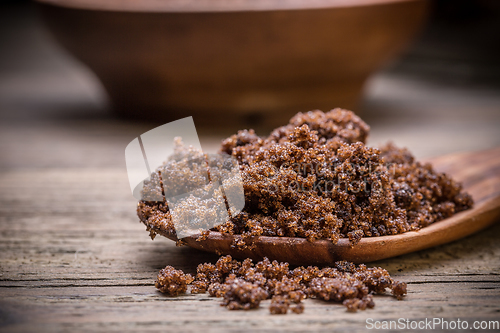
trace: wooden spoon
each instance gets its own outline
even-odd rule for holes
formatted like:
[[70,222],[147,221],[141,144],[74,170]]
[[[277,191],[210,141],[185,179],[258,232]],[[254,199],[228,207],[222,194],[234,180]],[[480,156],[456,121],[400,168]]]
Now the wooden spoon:
[[[190,247],[223,255],[229,254],[236,258],[244,258],[261,259],[265,256],[269,258],[298,265],[322,265],[331,264],[339,260],[345,260],[357,263],[374,261],[396,256],[432,247],[453,241],[470,235],[500,220],[500,147],[480,152],[462,153],[429,159],[425,162],[431,162],[436,171],[448,173],[453,179],[462,183],[465,190],[471,194],[474,200],[474,208],[461,212],[449,218],[432,224],[418,231],[413,231],[397,235],[363,238],[358,244],[351,246],[347,238],[341,239],[335,244],[328,240],[318,240],[310,242],[303,238],[281,237],[268,237],[262,236],[253,238],[256,245],[253,249],[239,250],[230,246],[233,240],[242,236],[223,234],[216,232],[211,232],[206,240],[197,241],[197,234],[182,240]],[[171,239],[176,240],[173,235],[154,229],[158,233]]]

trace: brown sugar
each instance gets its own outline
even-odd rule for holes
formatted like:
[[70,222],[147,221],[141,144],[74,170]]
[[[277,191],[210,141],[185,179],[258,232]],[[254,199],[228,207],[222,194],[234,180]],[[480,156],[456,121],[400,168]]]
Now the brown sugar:
[[286,314],[289,308],[290,304],[288,298],[284,296],[280,295],[274,295],[271,300],[270,311],[271,314]]
[[394,282],[392,286],[392,294],[397,298],[400,300],[404,297],[403,296],[407,294],[407,284],[403,282]]
[[229,279],[224,283],[225,289],[223,296],[223,301],[221,305],[225,306],[231,310],[237,310],[241,309],[246,310],[257,308],[262,300],[267,299],[268,295],[267,291],[255,284],[238,278]]
[[170,296],[176,296],[180,294],[185,293],[187,289],[187,285],[191,283],[195,279],[189,274],[185,274],[182,270],[177,270],[171,266],[167,266],[159,272],[155,285],[158,290]]
[[372,295],[367,295],[360,299],[358,298],[353,298],[345,299],[342,304],[346,307],[349,312],[355,312],[359,309],[360,310],[364,310],[367,308],[372,308],[376,305],[374,304]]
[[[231,155],[238,161],[244,188],[245,206],[241,212],[233,214],[228,210],[230,218],[209,230],[231,235],[241,235],[232,246],[252,249],[254,236],[298,237],[313,241],[317,239],[328,239],[335,243],[341,238],[347,238],[353,246],[363,238],[397,234],[418,230],[473,206],[472,197],[462,190],[462,186],[445,174],[436,172],[431,165],[418,162],[407,149],[397,147],[391,143],[379,148],[365,146],[370,127],[351,111],[335,109],[328,112],[312,111],[295,115],[288,124],[275,129],[266,137],[260,137],[252,130],[243,130],[221,142],[221,152]],[[214,263],[199,264],[195,278],[169,266],[161,271],[155,284],[160,291],[170,295],[178,295],[188,290],[192,293],[208,292],[211,296],[223,298],[222,305],[232,310],[257,308],[263,300],[271,299],[269,311],[273,314],[300,313],[304,311],[304,298],[313,298],[342,304],[350,311],[364,310],[375,306],[373,295],[390,292],[399,300],[407,293],[407,283],[395,281],[385,269],[341,261],[330,267],[315,266],[290,268],[288,264],[264,259],[254,264],[250,258],[240,262],[226,255]],[[215,169],[206,177],[191,177],[194,172],[207,169],[206,160],[203,156],[180,145],[176,152],[176,158],[160,167],[145,184],[143,196],[137,207],[138,216],[154,237],[156,231],[175,236],[176,232],[166,200],[155,202],[147,199],[174,195],[188,191],[209,192],[209,177],[224,173]],[[211,212],[211,197],[200,195],[200,207],[194,207],[194,212],[202,217]],[[164,189],[165,181],[172,185]],[[209,235],[206,230],[200,237]]]
[[[417,162],[408,150],[388,144],[379,149],[365,146],[370,127],[351,111],[335,109],[328,112],[312,111],[295,115],[287,125],[277,128],[266,137],[258,137],[253,130],[243,130],[223,141],[220,152],[230,154],[239,161],[245,196],[245,206],[241,213],[232,215],[230,219],[212,229],[227,234],[238,234],[243,236],[232,245],[241,248],[254,246],[252,240],[255,236],[300,237],[313,241],[317,239],[328,239],[335,243],[341,238],[348,238],[353,245],[363,238],[398,234],[419,229],[471,207],[473,203],[470,195],[462,191],[462,187],[448,176],[434,171],[430,165]],[[154,173],[144,189],[144,199],[162,192],[161,182],[155,174],[160,174],[173,184],[170,195],[179,192],[184,178],[189,178],[192,171],[203,169],[205,161],[196,154],[186,162],[167,163]],[[142,200],[137,209],[140,220],[150,228],[175,236],[175,231],[168,206],[163,202],[153,202]],[[186,182],[188,190],[207,182],[207,178],[195,177]],[[204,214],[210,211],[208,206],[211,201],[207,200],[195,213]],[[180,147],[176,155],[187,154],[188,149]]]
[[347,299],[355,298],[360,299],[368,294],[368,289],[364,283],[356,279],[346,278],[336,278],[318,277],[311,281],[309,289],[311,294],[317,298],[327,301],[341,302]]
[[298,303],[300,304],[297,304],[291,308],[292,312],[297,313],[295,314],[300,314],[304,312],[304,305],[302,303]]
[[368,268],[364,265],[356,265],[343,261],[335,263],[335,267],[327,267],[321,268],[314,266],[300,267],[290,270],[288,264],[270,260],[266,258],[254,264],[252,260],[237,261],[228,255],[220,258],[215,264],[207,263],[200,264],[197,269],[196,279],[184,273],[169,266],[160,271],[156,285],[159,290],[170,295],[176,295],[186,292],[188,283],[192,294],[207,291],[213,297],[223,298],[221,305],[231,310],[247,310],[257,308],[263,300],[271,298],[269,310],[271,314],[286,314],[289,310],[298,314],[304,312],[304,305],[302,301],[306,298],[314,298],[332,302],[341,303],[350,311],[362,310],[374,307],[373,294],[382,294],[388,289],[392,291],[393,296],[400,300],[407,292],[406,283],[393,280],[387,271],[379,267]]

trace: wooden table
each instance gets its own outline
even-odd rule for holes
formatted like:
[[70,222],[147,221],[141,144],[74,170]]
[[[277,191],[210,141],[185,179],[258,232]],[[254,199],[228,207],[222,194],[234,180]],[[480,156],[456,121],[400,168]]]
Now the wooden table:
[[216,260],[215,256],[184,247],[176,247],[173,242],[158,237],[152,242],[135,215],[135,201],[130,195],[125,171],[121,168],[48,168],[42,169],[8,170],[0,173],[1,259],[0,301],[3,328],[7,331],[100,330],[109,331],[178,329],[182,331],[217,330],[224,328],[230,331],[285,328],[292,331],[351,331],[364,329],[368,318],[379,320],[417,319],[438,317],[457,320],[496,320],[500,319],[500,263],[500,224],[471,237],[437,248],[374,263],[387,269],[397,278],[408,283],[409,294],[402,302],[388,296],[376,296],[376,308],[349,314],[343,306],[314,300],[305,300],[306,311],[300,315],[272,316],[267,309],[269,301],[263,302],[260,309],[253,311],[229,311],[219,306],[220,300],[204,295],[185,295],[173,298],[158,293],[152,284],[158,271],[167,264],[193,273],[198,263]]
[[158,270],[168,264],[193,273],[197,264],[217,257],[183,247],[176,247],[173,242],[159,237],[152,241],[134,214],[135,201],[130,195],[124,168],[100,168],[92,169],[70,168],[47,168],[3,171],[0,176],[1,248],[1,303],[5,328],[20,331],[66,329],[129,330],[178,328],[182,330],[215,330],[220,326],[230,330],[284,327],[291,330],[349,330],[363,329],[367,318],[384,319],[439,317],[451,319],[500,319],[499,289],[500,225],[458,242],[433,249],[375,263],[388,269],[395,277],[409,283],[409,294],[403,302],[389,297],[376,297],[376,308],[349,314],[342,306],[313,300],[305,300],[306,311],[303,315],[272,316],[268,313],[266,301],[257,311],[229,311],[219,306],[220,300],[203,295],[186,295],[174,298],[164,296],[155,290],[153,283]]
[[[135,214],[136,201],[131,196],[124,164],[124,148],[128,142],[156,124],[139,124],[113,119],[108,116],[95,80],[76,63],[62,55],[37,29],[37,22],[30,15],[23,30],[5,15],[6,22],[17,32],[18,39],[2,39],[11,45],[3,55],[11,60],[12,70],[4,70],[0,79],[0,330],[8,332],[43,331],[135,331],[139,330],[220,331],[275,331],[281,329],[292,331],[366,331],[366,319],[385,320],[439,318],[467,320],[471,326],[474,320],[500,320],[500,224],[460,241],[428,250],[374,263],[389,270],[395,278],[408,282],[409,295],[402,302],[388,296],[375,297],[376,308],[349,314],[342,305],[306,299],[304,314],[269,315],[267,300],[255,311],[229,311],[219,306],[220,300],[206,295],[185,295],[174,298],[164,296],[154,289],[154,279],[159,269],[169,264],[192,273],[200,262],[217,260],[216,256],[173,245],[171,241],[157,237],[153,242]],[[435,155],[463,150],[477,150],[499,145],[500,101],[497,91],[487,88],[448,86],[414,80],[396,73],[382,73],[369,83],[363,107],[366,119],[372,126],[372,145],[391,139],[399,144],[408,146],[419,156]],[[210,133],[209,128],[201,139],[206,148],[213,149],[224,133]],[[28,66],[36,57],[36,69]]]

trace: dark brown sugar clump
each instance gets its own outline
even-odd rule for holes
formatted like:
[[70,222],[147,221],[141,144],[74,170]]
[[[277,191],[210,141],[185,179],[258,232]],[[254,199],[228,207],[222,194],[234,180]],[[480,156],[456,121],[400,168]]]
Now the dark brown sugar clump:
[[177,270],[171,266],[167,266],[159,272],[155,285],[158,290],[170,296],[175,296],[186,292],[187,288],[187,285],[191,283],[194,279],[190,274],[185,274],[182,270]]
[[269,310],[271,314],[285,314],[290,310],[295,313],[301,313],[305,310],[302,301],[306,298],[314,298],[332,302],[341,303],[350,311],[362,310],[374,307],[373,294],[383,294],[388,288],[397,299],[401,299],[407,293],[406,283],[393,280],[387,271],[381,268],[368,268],[364,265],[356,265],[344,261],[335,263],[335,267],[320,268],[315,266],[303,267],[298,267],[292,270],[287,263],[279,263],[266,258],[254,264],[250,258],[240,261],[234,260],[229,255],[220,258],[216,264],[206,263],[200,264],[197,269],[196,279],[184,273],[169,266],[160,271],[156,285],[159,290],[170,295],[176,295],[186,292],[189,283],[191,293],[208,292],[210,296],[223,298],[221,305],[231,310],[247,310],[259,307],[261,301],[271,298]]
[[369,127],[350,111],[337,109],[326,113],[315,111],[297,115],[291,119],[290,124],[275,130],[266,139],[257,139],[252,132],[242,131],[223,142],[222,150],[233,155],[241,161],[246,203],[244,215],[232,219],[234,233],[249,237],[262,235],[271,236],[303,237],[310,240],[319,239],[330,239],[335,242],[340,238],[348,238],[354,245],[363,237],[392,235],[418,229],[448,217],[459,211],[469,208],[472,204],[471,197],[461,191],[461,186],[445,175],[434,172],[430,165],[423,165],[416,161],[408,151],[389,144],[381,149],[367,147],[364,143]]
[[231,310],[236,310],[240,309],[247,310],[258,307],[261,301],[268,297],[268,293],[258,285],[241,279],[235,278],[233,279],[228,279],[224,284],[225,289],[223,295],[223,301],[221,305],[225,306]]
[[[312,241],[316,239],[329,239],[336,243],[339,238],[348,238],[353,245],[365,237],[393,235],[416,230],[473,206],[471,196],[464,192],[461,186],[445,174],[435,172],[431,166],[416,161],[408,150],[389,144],[379,149],[365,146],[365,142],[369,132],[369,126],[351,111],[335,109],[328,112],[312,111],[295,115],[287,125],[277,128],[267,137],[259,137],[251,130],[240,131],[222,142],[221,151],[231,155],[239,161],[244,190],[245,206],[241,213],[232,215],[228,221],[211,229],[228,234],[238,234],[243,236],[234,245],[241,248],[251,247],[253,236],[300,237]],[[139,202],[138,216],[148,227],[175,235],[168,206],[164,203],[144,201]],[[190,170],[200,170],[200,165],[192,165],[196,159],[191,158],[189,165],[181,162],[165,165],[161,172],[169,177],[189,176]],[[162,191],[158,189],[160,181],[153,176],[144,191],[156,194]],[[208,179],[195,178],[187,182],[194,187],[205,184]],[[211,202],[208,197],[198,211],[202,215],[211,210],[207,205]],[[174,195],[180,182],[172,181]],[[182,156],[182,148],[177,155]]]

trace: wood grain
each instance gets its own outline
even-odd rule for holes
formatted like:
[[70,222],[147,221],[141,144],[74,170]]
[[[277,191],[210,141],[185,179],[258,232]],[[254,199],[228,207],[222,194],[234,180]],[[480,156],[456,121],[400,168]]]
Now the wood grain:
[[155,290],[153,283],[158,270],[168,264],[192,273],[200,262],[217,260],[217,256],[185,247],[176,247],[172,241],[158,237],[153,242],[135,214],[136,203],[129,190],[124,168],[75,169],[47,169],[0,170],[0,330],[8,332],[44,331],[137,331],[180,330],[184,332],[199,331],[277,331],[285,329],[291,331],[345,332],[364,331],[366,318],[385,319],[436,317],[497,320],[500,312],[500,266],[498,260],[500,256],[500,225],[479,234],[450,244],[375,263],[389,270],[396,278],[409,282],[409,295],[403,302],[384,296],[375,297],[376,308],[349,314],[341,305],[307,300],[305,313],[301,315],[271,316],[268,311],[269,301],[263,302],[259,310],[246,312],[229,311],[219,305],[219,300],[203,295],[185,295],[175,298],[166,297]]

